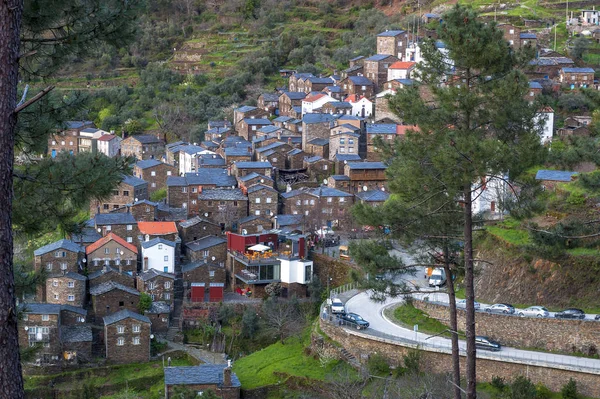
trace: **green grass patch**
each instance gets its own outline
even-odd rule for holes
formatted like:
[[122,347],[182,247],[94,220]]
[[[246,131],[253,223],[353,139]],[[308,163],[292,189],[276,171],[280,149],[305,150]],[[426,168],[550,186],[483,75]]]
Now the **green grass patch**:
[[490,226],[486,228],[486,231],[501,240],[509,244],[517,246],[524,246],[530,243],[530,237],[527,231],[510,228],[506,228],[500,225],[496,226]]
[[415,324],[419,326],[419,332],[434,334],[438,334],[446,331],[448,327],[436,319],[432,318],[426,313],[421,310],[416,308],[412,304],[406,303],[393,309],[393,320],[406,327],[413,327]]
[[281,376],[277,376],[276,373],[283,373],[291,376],[304,377],[315,380],[323,380],[325,376],[339,362],[331,362],[326,367],[322,367],[319,361],[305,354],[304,349],[309,344],[309,329],[300,337],[291,337],[283,344],[278,342],[250,355],[237,360],[234,364],[233,369],[239,379],[244,389],[250,389],[282,383]]
[[596,257],[600,256],[600,250],[592,248],[573,248],[566,251],[569,255],[574,256],[592,256]]

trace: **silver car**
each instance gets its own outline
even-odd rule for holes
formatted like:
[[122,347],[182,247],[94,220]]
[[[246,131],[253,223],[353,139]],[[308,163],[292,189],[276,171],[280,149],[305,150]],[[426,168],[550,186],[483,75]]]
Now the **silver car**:
[[543,317],[549,317],[550,313],[549,312],[545,307],[541,306],[532,306],[525,309],[519,310],[518,309],[517,313],[520,317],[524,317],[526,316],[542,318]]
[[[459,308],[465,309],[466,307],[466,299],[463,299],[456,302],[456,307]],[[480,303],[476,301],[474,301],[474,308],[475,310],[479,310],[481,307]]]
[[504,303],[497,303],[485,308],[485,311],[489,313],[515,314],[515,309],[512,305]]

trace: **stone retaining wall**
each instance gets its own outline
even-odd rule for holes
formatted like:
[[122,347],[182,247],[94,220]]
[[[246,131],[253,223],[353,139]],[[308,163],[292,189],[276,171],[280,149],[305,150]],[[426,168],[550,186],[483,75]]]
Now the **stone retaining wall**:
[[[583,395],[593,397],[600,397],[600,375],[586,373],[573,370],[564,370],[518,363],[513,363],[497,360],[477,358],[477,372],[478,380],[482,382],[490,382],[494,376],[498,376],[510,381],[520,375],[524,375],[534,383],[541,383],[553,391],[558,391],[572,378],[577,381],[578,392]],[[370,353],[380,353],[389,359],[392,364],[397,366],[402,365],[403,359],[413,348],[395,342],[358,332],[343,329],[329,324],[321,320],[321,330],[350,352],[358,359],[366,359]],[[422,371],[439,374],[451,372],[451,354],[439,352],[420,350],[420,364]],[[465,356],[461,356],[461,372],[464,376],[466,361]]]
[[[592,355],[597,353],[600,342],[600,322],[596,321],[572,320],[549,318],[537,318],[498,314],[488,314],[484,312],[476,312],[476,334],[488,336],[504,345],[522,348],[532,348],[569,354],[576,352]],[[444,324],[449,325],[449,307],[440,304],[417,300],[413,300],[413,305]],[[462,309],[458,309],[458,328],[465,332],[465,322],[466,312]]]

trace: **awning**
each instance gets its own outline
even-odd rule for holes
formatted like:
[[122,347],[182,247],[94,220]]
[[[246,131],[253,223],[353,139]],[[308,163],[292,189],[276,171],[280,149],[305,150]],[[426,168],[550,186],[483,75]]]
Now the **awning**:
[[257,244],[253,246],[248,248],[248,250],[255,251],[263,252],[264,251],[272,249],[268,246],[266,246],[261,244]]

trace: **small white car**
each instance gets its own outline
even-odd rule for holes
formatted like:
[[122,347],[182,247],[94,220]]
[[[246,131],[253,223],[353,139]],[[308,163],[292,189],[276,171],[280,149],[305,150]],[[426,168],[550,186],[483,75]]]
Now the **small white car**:
[[[456,302],[456,307],[459,308],[465,309],[466,307],[466,299],[463,299]],[[474,301],[474,308],[475,310],[479,310],[481,307],[480,303],[476,301]]]
[[549,317],[550,313],[549,312],[545,307],[541,306],[532,306],[525,309],[521,309],[517,311],[517,314],[521,317],[529,316],[534,317],[542,318],[543,317]]
[[342,314],[346,313],[346,310],[343,302],[338,298],[334,298],[332,301],[331,308],[331,312],[335,314]]

